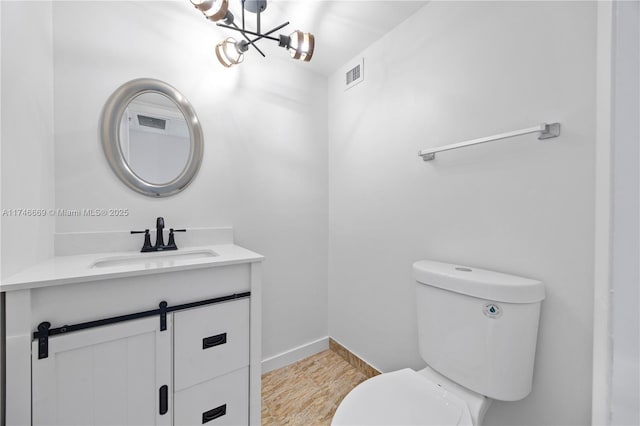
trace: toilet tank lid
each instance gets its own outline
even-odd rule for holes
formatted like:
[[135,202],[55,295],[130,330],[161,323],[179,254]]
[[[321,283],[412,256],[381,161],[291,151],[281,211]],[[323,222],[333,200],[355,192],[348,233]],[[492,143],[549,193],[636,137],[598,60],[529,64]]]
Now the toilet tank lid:
[[502,273],[485,270],[477,268],[428,260],[420,260],[413,264],[414,277],[419,283],[483,299],[511,303],[534,303],[545,299],[545,291],[542,282],[535,280]]

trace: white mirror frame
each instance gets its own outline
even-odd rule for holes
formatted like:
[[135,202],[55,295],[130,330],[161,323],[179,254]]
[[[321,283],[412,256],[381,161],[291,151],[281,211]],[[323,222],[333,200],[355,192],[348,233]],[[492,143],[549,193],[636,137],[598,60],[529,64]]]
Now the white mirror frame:
[[[101,137],[103,149],[108,162],[115,174],[130,188],[144,195],[155,197],[163,197],[175,194],[185,189],[192,182],[200,167],[203,156],[203,134],[201,126],[195,111],[187,99],[175,88],[160,80],[145,78],[140,78],[128,82],[119,87],[108,99],[103,110],[100,126]],[[145,93],[158,93],[166,96],[174,102],[185,118],[190,133],[190,151],[186,166],[179,175],[170,182],[157,184],[146,181],[137,175],[131,168],[123,155],[120,143],[119,128],[122,117],[131,100]]]

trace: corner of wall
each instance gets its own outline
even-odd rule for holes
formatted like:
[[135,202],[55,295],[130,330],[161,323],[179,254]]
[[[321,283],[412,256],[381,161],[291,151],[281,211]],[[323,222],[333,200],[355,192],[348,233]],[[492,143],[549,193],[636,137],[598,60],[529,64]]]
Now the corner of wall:
[[610,234],[611,212],[611,100],[613,28],[613,4],[609,1],[598,2],[597,60],[596,145],[595,214],[594,295],[593,365],[592,392],[592,425],[609,425],[610,413],[611,345],[609,301],[610,291]]

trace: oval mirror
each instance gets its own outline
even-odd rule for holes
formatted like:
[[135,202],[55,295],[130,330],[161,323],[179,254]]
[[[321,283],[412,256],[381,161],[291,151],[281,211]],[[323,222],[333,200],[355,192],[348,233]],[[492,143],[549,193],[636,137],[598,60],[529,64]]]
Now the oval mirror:
[[117,89],[106,102],[102,115],[101,130],[102,145],[109,164],[119,178],[132,189],[142,194],[155,197],[172,195],[184,189],[193,179],[199,170],[203,153],[203,136],[199,121],[191,105],[185,97],[173,87],[161,81],[152,79],[137,79],[126,83]]

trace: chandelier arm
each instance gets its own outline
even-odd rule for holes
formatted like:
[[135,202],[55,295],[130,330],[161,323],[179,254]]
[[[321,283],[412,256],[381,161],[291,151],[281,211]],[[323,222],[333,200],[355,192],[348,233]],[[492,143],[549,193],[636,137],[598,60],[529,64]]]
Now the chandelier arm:
[[256,16],[257,29],[257,33],[261,33],[261,14],[260,10],[258,10]]
[[244,32],[245,28],[245,10],[244,6],[245,4],[245,0],[242,0],[242,29]]
[[233,30],[241,32],[244,38],[248,41],[250,45],[256,49],[263,57],[267,57],[266,56],[254,43],[245,33],[246,32],[237,27],[238,26],[234,23],[233,22],[233,26],[234,27],[221,24],[217,24],[218,26],[222,26]]
[[252,42],[254,42],[258,41],[264,37],[275,32],[288,25],[289,25],[289,22],[288,21],[278,26],[267,32],[252,40]]
[[[269,36],[265,34],[261,34],[251,31],[247,30],[243,30],[239,28],[219,23],[215,24],[221,27],[226,28],[243,33],[243,36],[245,33],[257,36],[261,38],[265,38],[279,42],[279,39],[274,37]],[[245,37],[246,39],[246,34]]]

